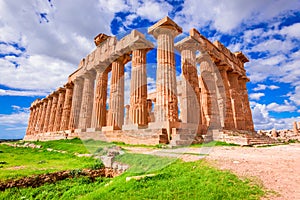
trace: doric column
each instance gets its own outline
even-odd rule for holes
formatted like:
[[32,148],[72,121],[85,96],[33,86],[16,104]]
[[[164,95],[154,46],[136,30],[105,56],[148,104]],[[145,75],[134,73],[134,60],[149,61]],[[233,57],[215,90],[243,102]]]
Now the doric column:
[[79,117],[81,108],[82,98],[83,82],[83,78],[79,77],[78,77],[73,81],[74,83],[73,93],[72,100],[72,104],[70,116],[69,127],[68,129],[72,131],[73,131],[78,128],[79,122]]
[[48,131],[46,132],[52,132],[54,130],[54,126],[56,113],[57,108],[58,98],[59,93],[56,91],[51,94],[51,95],[53,98],[51,108],[49,122],[48,127]]
[[84,80],[83,84],[82,99],[79,121],[79,129],[83,129],[90,128],[91,126],[92,111],[93,109],[94,91],[95,73],[93,72],[89,72],[84,75],[83,76]]
[[140,49],[138,50],[134,50],[132,53],[132,66],[131,75],[130,96],[129,119],[131,123],[139,125],[147,125],[148,123],[147,102],[147,84],[146,61],[146,54],[147,50],[145,49]]
[[107,117],[107,126],[113,127],[113,129],[121,129],[124,121],[124,64],[130,59],[126,56],[122,56],[116,60],[112,63],[111,85],[110,94],[109,109]]
[[245,124],[245,128],[244,130],[254,131],[254,126],[253,121],[252,114],[249,102],[248,93],[247,89],[246,84],[249,80],[246,76],[240,76],[238,82],[240,87],[240,91],[239,93],[242,99],[243,111]]
[[32,130],[32,124],[34,116],[34,113],[35,109],[34,108],[36,107],[31,106],[30,109],[30,114],[28,122],[27,130],[26,131],[26,135],[30,135],[32,131],[31,128]]
[[61,87],[60,87],[58,91],[59,94],[57,104],[55,120],[54,125],[53,131],[60,131],[60,126],[62,117],[63,109],[65,98],[66,89]]
[[181,52],[182,81],[181,88],[182,89],[181,106],[180,112],[181,114],[181,118],[182,122],[187,123],[194,123],[201,124],[201,108],[200,91],[198,78],[196,64],[196,58],[197,42],[190,37],[188,37],[175,44],[175,48]]
[[48,128],[50,119],[52,104],[53,97],[50,95],[47,96],[48,102],[47,109],[46,111],[44,124],[43,128],[43,132],[47,132],[49,131]]
[[34,109],[34,113],[31,125],[30,131],[31,135],[35,133],[35,129],[36,123],[38,112],[38,108],[36,104],[34,103],[33,102],[34,106],[33,104]]
[[42,108],[41,117],[39,125],[39,132],[41,132],[42,134],[43,130],[43,129],[45,121],[45,117],[48,103],[48,99],[47,98],[43,98],[45,99],[42,99],[42,106],[41,104]]
[[103,71],[99,71],[98,69],[96,79],[96,88],[95,95],[93,112],[92,119],[92,128],[101,128],[104,126],[106,126],[106,110],[107,92],[108,76],[108,72],[107,70]]
[[235,128],[233,116],[232,106],[230,94],[230,89],[229,82],[227,74],[227,72],[229,68],[229,66],[225,65],[221,65],[223,66],[218,66],[219,70],[220,73],[222,78],[225,90],[226,99],[225,108],[225,112],[224,129],[229,130],[233,129]]
[[162,122],[166,121],[173,122],[178,122],[178,109],[177,90],[176,73],[174,53],[174,38],[183,31],[181,27],[180,27],[168,17],[166,17],[161,20],[148,29],[148,33],[153,35],[157,40],[157,60],[156,95],[156,100],[155,111],[156,115],[155,118],[157,122]]
[[41,132],[39,128],[40,120],[41,122],[42,108],[43,108],[41,100],[39,100],[39,102],[37,104],[38,112],[35,125],[35,133],[39,133]]
[[63,107],[62,119],[61,120],[60,130],[68,130],[69,122],[70,118],[70,114],[72,105],[72,101],[73,89],[74,84],[71,81],[64,86],[66,88],[65,99]]
[[229,72],[228,75],[230,90],[230,94],[232,106],[234,123],[235,124],[235,128],[239,130],[244,130],[244,115],[242,109],[242,104],[239,93],[238,77],[241,76],[236,72]]

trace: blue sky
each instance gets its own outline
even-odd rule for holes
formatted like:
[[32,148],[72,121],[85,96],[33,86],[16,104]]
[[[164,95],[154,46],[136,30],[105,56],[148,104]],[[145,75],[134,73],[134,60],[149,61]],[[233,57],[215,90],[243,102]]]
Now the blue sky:
[[[246,0],[185,0],[166,1],[152,0],[66,0],[62,1],[46,0],[0,0],[0,138],[20,138],[24,136],[29,114],[28,109],[32,101],[37,98],[42,98],[66,82],[67,76],[77,68],[79,61],[94,49],[93,38],[100,33],[122,36],[126,32],[136,28],[146,28],[167,15],[180,25],[187,35],[190,28],[195,28],[212,41],[219,40],[232,51],[243,51],[251,61],[245,66],[251,82],[247,85],[249,93],[251,107],[256,129],[270,129],[274,127],[278,129],[291,128],[292,121],[300,121],[300,0],[254,0],[250,1]],[[149,77],[149,90],[155,90],[155,65],[149,63],[148,67]],[[126,66],[125,79],[130,79],[130,66]],[[177,62],[178,70],[177,76],[180,76],[180,63]],[[155,52],[151,52],[148,57],[155,56]],[[125,85],[128,97],[129,87]]]

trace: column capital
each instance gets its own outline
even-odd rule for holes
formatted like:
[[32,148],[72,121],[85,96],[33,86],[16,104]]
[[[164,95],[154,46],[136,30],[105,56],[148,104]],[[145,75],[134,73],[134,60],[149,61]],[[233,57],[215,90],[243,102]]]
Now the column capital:
[[179,26],[172,20],[168,17],[167,16],[165,17],[152,26],[148,28],[148,33],[152,35],[156,38],[158,37],[158,35],[166,33],[168,34],[172,34],[174,37],[182,33],[182,28]]
[[58,88],[57,91],[58,93],[62,93],[66,91],[66,89],[62,87]]
[[223,71],[226,72],[231,68],[227,65],[217,65],[218,68],[221,73]]
[[199,48],[199,42],[194,39],[190,36],[187,37],[180,41],[175,44],[175,49],[181,52],[181,51],[186,50],[197,51]]
[[249,82],[250,80],[246,75],[242,75],[237,78],[240,80],[244,80],[245,82]]
[[91,71],[93,70],[89,71],[88,70],[85,74],[84,73],[82,77],[88,79],[95,79],[96,77],[96,71],[95,70]]
[[72,81],[71,82],[67,82],[64,86],[66,89],[70,89],[73,88],[74,84]]

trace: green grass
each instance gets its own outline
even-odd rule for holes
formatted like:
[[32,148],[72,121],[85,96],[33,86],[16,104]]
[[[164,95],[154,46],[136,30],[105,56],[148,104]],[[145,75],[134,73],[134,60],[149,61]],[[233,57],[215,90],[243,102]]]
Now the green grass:
[[7,200],[13,200],[25,199],[27,200],[36,199],[51,200],[49,199],[58,200],[56,199],[65,200],[79,198],[95,190],[95,188],[104,187],[104,184],[111,180],[107,178],[100,178],[102,177],[97,178],[95,182],[93,182],[87,177],[79,177],[81,178],[67,179],[57,182],[54,184],[46,184],[41,186],[37,188],[12,188],[8,189],[3,192],[0,192],[0,199]]
[[232,143],[228,143],[220,141],[211,141],[211,142],[199,144],[192,144],[191,147],[206,147],[221,146],[240,146],[240,145]]
[[92,158],[82,157],[78,157],[72,154],[64,154],[56,152],[49,152],[43,149],[20,148],[16,148],[5,145],[0,145],[0,164],[0,169],[1,171],[0,176],[0,180],[13,179],[35,174],[40,174],[58,171],[62,170],[73,169],[89,168],[94,165],[96,161]]
[[[46,184],[37,188],[11,188],[0,193],[0,199],[98,199],[259,199],[264,195],[264,191],[258,186],[247,180],[241,180],[233,174],[227,171],[222,171],[210,166],[206,161],[189,162],[185,163],[174,158],[161,157],[150,155],[124,153],[126,154],[116,156],[116,161],[129,164],[130,168],[123,174],[112,179],[104,178],[98,178],[94,183],[87,177],[80,177],[68,179],[51,184]],[[0,145],[0,180],[57,171],[68,169],[92,168],[96,162],[93,158],[77,157],[73,153],[83,153],[100,152],[104,149],[116,145],[111,143],[89,140],[83,142],[77,138],[72,140],[65,140],[42,142],[36,142],[44,147],[41,149],[19,148],[15,148],[4,145]],[[147,177],[139,181],[135,180],[125,181],[126,177],[150,173],[157,174],[153,177]],[[63,150],[69,152],[65,154],[55,152],[48,152],[45,148],[51,148],[57,150]],[[207,146],[223,146],[229,144],[220,142],[204,144]],[[17,165],[22,167],[16,170]]]
[[53,148],[51,149],[66,151],[70,153],[75,153],[84,154],[95,153],[95,150],[96,152],[98,148],[104,147],[115,146],[114,144],[105,142],[104,141],[86,140],[82,140],[78,138],[74,138],[76,139],[66,140],[56,140],[44,142],[40,141],[35,142],[31,142],[40,145],[42,145],[43,148]]
[[157,173],[157,175],[153,177],[147,177],[138,181],[136,180],[131,180],[127,182],[125,180],[127,176],[133,175],[129,172],[115,179],[106,187],[101,187],[79,199],[131,199],[129,200],[140,199],[202,199],[258,199],[265,194],[264,193],[259,186],[252,184],[247,180],[241,181],[238,177],[227,171],[221,171],[211,167],[204,161],[185,163],[181,161],[176,161],[155,173]]

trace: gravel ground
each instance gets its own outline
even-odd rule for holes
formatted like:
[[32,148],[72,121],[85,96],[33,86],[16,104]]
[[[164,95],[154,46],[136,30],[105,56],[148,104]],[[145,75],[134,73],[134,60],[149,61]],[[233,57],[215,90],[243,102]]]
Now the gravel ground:
[[219,168],[223,170],[229,170],[241,177],[249,178],[260,184],[262,184],[266,189],[271,191],[265,199],[278,200],[300,200],[300,143],[284,145],[260,148],[250,147],[223,147],[201,148],[189,148],[167,149],[158,150],[144,148],[126,147],[131,152],[173,157],[178,157],[185,161],[193,161],[205,158]]

